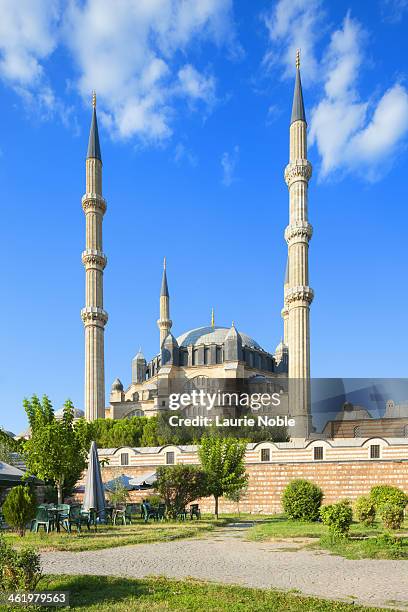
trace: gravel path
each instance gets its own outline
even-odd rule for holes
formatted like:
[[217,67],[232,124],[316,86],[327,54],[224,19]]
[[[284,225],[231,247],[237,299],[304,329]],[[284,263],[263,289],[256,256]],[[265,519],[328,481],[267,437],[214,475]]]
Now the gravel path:
[[236,525],[214,531],[204,538],[180,540],[164,543],[145,544],[82,552],[46,552],[41,555],[44,573],[104,575],[137,578],[156,575],[177,578],[191,577],[219,582],[265,588],[296,589],[305,594],[382,607],[394,607],[401,610],[408,610],[408,561],[386,560],[351,560],[331,555],[323,551],[290,550],[291,546],[299,547],[299,542],[248,542],[243,539],[244,529]]

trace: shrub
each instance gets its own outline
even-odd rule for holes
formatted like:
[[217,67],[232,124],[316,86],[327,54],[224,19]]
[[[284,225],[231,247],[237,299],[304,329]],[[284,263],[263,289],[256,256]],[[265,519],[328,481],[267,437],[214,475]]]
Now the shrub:
[[36,513],[36,503],[37,503],[35,495],[28,486],[23,485],[19,485],[10,490],[4,502],[2,509],[6,523],[17,530],[20,536],[24,536],[26,526],[34,517]]
[[157,469],[157,479],[155,485],[155,489],[162,498],[170,515],[174,518],[190,503],[206,494],[206,475],[198,466],[180,464],[172,466],[162,466]]
[[7,544],[2,536],[0,536],[0,591],[34,591],[41,577],[40,555],[34,550],[30,548],[24,548],[18,551],[11,546]]
[[117,478],[113,484],[113,488],[108,493],[110,503],[115,507],[122,505],[126,503],[129,495],[126,487],[120,479],[121,478]]
[[343,537],[348,535],[349,529],[352,522],[352,508],[349,500],[343,500],[331,505],[323,506],[320,510],[320,514],[323,524],[327,525],[332,535],[337,536],[341,536]]
[[146,496],[146,501],[152,506],[157,506],[161,503],[163,503],[163,499],[158,495],[152,494],[147,497]]
[[361,496],[356,500],[355,507],[355,514],[358,521],[361,522],[366,526],[370,526],[374,523],[376,515],[376,510],[375,505],[372,499],[368,496]]
[[316,521],[319,517],[319,509],[321,505],[323,494],[322,490],[315,483],[305,480],[300,479],[289,482],[285,489],[282,498],[282,502],[285,513],[290,519],[305,521]]
[[386,503],[382,505],[380,511],[383,524],[385,528],[394,530],[400,529],[404,519],[404,511],[401,507],[396,504]]
[[370,497],[373,501],[377,511],[379,510],[382,505],[390,503],[396,505],[400,507],[404,510],[408,503],[408,496],[402,490],[397,487],[389,485],[382,485],[373,486],[370,492]]

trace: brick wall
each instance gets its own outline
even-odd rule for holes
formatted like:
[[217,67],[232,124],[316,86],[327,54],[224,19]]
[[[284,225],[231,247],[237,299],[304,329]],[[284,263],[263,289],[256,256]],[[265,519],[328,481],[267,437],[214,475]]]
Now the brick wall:
[[[354,461],[313,463],[307,462],[289,463],[259,463],[247,464],[246,468],[249,478],[247,493],[240,502],[239,507],[240,512],[261,513],[267,514],[281,512],[281,496],[284,488],[291,480],[302,478],[313,481],[321,487],[324,493],[324,503],[331,503],[347,497],[353,500],[363,494],[367,494],[373,485],[385,483],[397,486],[408,492],[408,461],[391,460],[365,461]],[[134,477],[155,471],[156,465],[144,466],[138,467],[134,466],[124,467],[103,467],[102,472],[102,477],[105,482],[123,474]],[[237,512],[238,508],[237,504],[221,498],[220,503],[220,512]],[[130,491],[130,497],[132,501],[139,502],[155,490],[148,491]],[[211,498],[200,500],[200,506],[203,511],[213,511],[214,503]]]

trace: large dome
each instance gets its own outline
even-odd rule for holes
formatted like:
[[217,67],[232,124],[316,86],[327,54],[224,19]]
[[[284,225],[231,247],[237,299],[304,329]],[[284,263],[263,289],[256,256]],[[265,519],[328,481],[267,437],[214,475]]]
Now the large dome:
[[[197,345],[201,344],[208,345],[212,344],[223,345],[226,336],[230,330],[226,327],[210,326],[202,327],[187,331],[177,338],[178,345],[181,346],[186,347],[190,345]],[[256,349],[263,350],[257,342],[252,338],[244,333],[239,331],[243,346],[247,346]]]

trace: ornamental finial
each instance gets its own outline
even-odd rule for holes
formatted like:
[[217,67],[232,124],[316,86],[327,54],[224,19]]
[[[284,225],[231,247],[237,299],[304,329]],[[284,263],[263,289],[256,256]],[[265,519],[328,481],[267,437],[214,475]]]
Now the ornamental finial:
[[296,54],[296,68],[299,69],[300,67],[300,49],[297,49]]
[[92,106],[95,110],[96,106],[96,92],[94,89],[92,92]]
[[214,309],[215,308],[212,308],[211,315],[211,325],[214,329],[215,324]]
[[163,270],[166,270],[166,258],[164,255],[163,262]]

